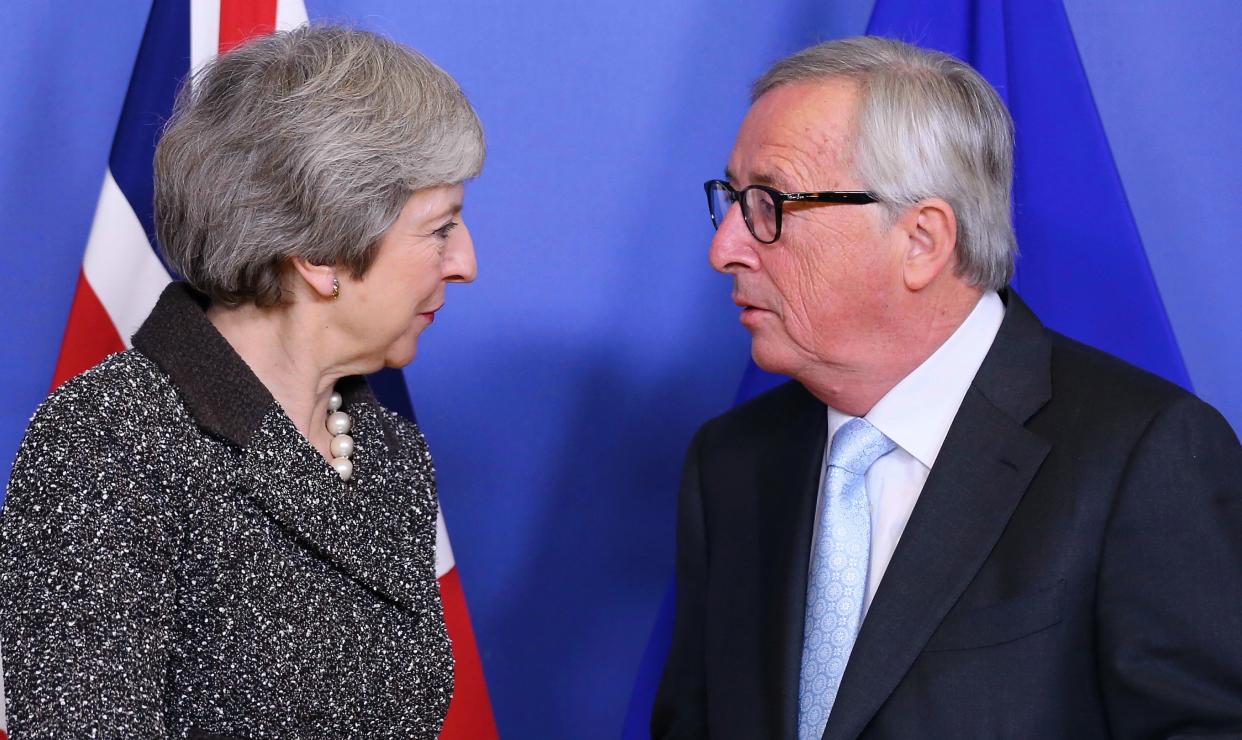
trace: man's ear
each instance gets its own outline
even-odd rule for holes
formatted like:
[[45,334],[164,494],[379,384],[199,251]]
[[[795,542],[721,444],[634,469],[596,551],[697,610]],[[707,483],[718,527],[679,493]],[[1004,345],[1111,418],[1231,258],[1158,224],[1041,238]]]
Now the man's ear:
[[311,291],[325,299],[330,299],[334,297],[334,282],[337,278],[337,267],[333,265],[321,265],[313,264],[300,257],[293,257],[288,260],[294,276],[301,279],[308,286]]
[[939,198],[929,198],[911,206],[898,218],[899,233],[904,240],[903,277],[906,287],[912,291],[921,290],[929,285],[947,269],[952,270],[956,263],[957,226],[955,213],[948,202]]

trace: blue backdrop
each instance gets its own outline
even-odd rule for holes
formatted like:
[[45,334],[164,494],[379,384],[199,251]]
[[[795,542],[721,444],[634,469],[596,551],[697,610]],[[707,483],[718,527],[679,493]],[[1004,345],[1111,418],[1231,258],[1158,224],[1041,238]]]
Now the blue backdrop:
[[[619,734],[636,667],[671,569],[674,501],[682,452],[698,422],[730,406],[748,356],[748,341],[728,297],[730,285],[707,267],[708,224],[700,182],[721,172],[746,105],[746,87],[773,59],[819,40],[862,32],[871,12],[870,0],[769,3],[696,0],[670,4],[499,3],[308,0],[310,15],[360,23],[421,49],[459,79],[484,119],[490,151],[483,177],[468,188],[466,216],[475,237],[481,272],[476,284],[455,289],[407,374],[417,411],[437,456],[444,507],[475,624],[501,732],[507,737],[576,738]],[[1242,296],[1232,286],[1242,262],[1233,234],[1242,169],[1235,128],[1242,115],[1242,71],[1233,63],[1242,29],[1242,6],[1227,1],[1187,3],[1067,0],[1066,10],[1155,278],[1194,387],[1241,428]],[[6,471],[29,415],[47,391],[120,106],[149,3],[99,3],[79,1],[10,8],[0,32],[0,224],[5,238],[0,297],[7,309],[0,367],[0,470]]]

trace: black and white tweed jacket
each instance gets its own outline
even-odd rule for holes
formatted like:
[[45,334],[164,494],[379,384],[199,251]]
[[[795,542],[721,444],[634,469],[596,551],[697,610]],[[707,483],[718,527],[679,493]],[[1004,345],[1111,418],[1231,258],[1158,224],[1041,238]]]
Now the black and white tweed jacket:
[[112,357],[62,386],[36,412],[17,456],[0,520],[0,625],[10,728],[14,738],[125,737],[436,737],[453,689],[453,661],[434,570],[437,503],[431,456],[418,427],[379,406],[360,377],[338,384],[353,422],[355,477],[345,483],[300,434],[253,373],[207,320],[196,296],[182,284],[171,285],[134,339],[134,349]]

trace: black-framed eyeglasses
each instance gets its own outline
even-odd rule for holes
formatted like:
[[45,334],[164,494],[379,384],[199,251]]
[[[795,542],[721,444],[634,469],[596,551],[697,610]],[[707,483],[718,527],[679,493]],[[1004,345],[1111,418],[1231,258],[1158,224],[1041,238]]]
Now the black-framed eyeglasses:
[[868,204],[880,201],[872,192],[862,191],[784,192],[762,185],[751,185],[739,191],[723,180],[710,180],[704,183],[709,210],[714,227],[718,229],[722,223],[728,210],[734,202],[739,203],[744,220],[755,239],[762,243],[771,244],[779,239],[781,232],[783,207],[786,202],[840,204]]

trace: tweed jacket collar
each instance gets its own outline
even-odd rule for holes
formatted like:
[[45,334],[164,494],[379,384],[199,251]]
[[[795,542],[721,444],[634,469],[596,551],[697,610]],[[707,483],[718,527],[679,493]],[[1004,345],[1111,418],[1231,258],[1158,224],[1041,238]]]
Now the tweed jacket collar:
[[[153,361],[169,376],[181,395],[190,413],[205,430],[240,447],[246,447],[275,402],[271,394],[240,356],[208,320],[205,312],[206,298],[182,282],[173,282],[165,288],[152,312],[133,337],[133,346]],[[338,381],[338,388],[347,402],[375,402],[371,393],[362,377],[352,376]]]
[[433,467],[427,447],[414,429],[400,429],[388,422],[362,377],[354,376],[337,382],[354,422],[353,434],[359,443],[353,457],[356,473],[349,483],[343,482],[319,453],[305,440],[262,383],[205,316],[203,297],[182,283],[173,283],[164,291],[152,313],[133,338],[134,347],[168,374],[192,418],[208,433],[240,448],[237,463],[218,484],[230,487],[255,503],[314,554],[327,560],[379,595],[416,612],[430,608],[427,584],[434,584],[435,519],[437,513]]

